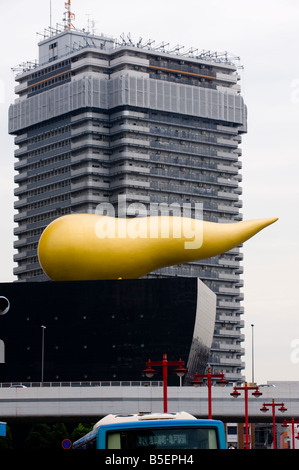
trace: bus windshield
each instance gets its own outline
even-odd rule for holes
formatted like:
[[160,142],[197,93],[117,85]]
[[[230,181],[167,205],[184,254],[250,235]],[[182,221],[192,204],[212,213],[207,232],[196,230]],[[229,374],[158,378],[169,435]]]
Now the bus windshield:
[[218,449],[217,434],[215,428],[180,427],[175,429],[167,428],[136,429],[112,431],[107,433],[107,449],[133,449],[140,448],[163,449]]

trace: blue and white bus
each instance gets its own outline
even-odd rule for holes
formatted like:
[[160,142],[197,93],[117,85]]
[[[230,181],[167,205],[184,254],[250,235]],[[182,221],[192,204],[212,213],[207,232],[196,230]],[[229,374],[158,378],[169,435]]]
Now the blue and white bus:
[[140,449],[138,450],[154,449],[226,449],[226,439],[224,426],[222,422],[217,420],[208,420],[198,419],[186,412],[180,412],[176,413],[142,413],[130,415],[117,415],[111,414],[106,416],[95,424],[92,431],[87,434],[73,443],[72,449]]

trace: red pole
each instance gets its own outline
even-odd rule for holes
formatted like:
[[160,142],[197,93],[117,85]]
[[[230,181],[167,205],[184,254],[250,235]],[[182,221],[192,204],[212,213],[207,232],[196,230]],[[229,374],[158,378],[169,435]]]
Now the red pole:
[[295,420],[294,417],[292,419],[288,421],[289,420],[284,420],[283,427],[288,427],[286,426],[291,425],[292,433],[292,449],[295,449],[295,438],[298,438],[296,437],[295,436],[295,422],[298,426],[299,422],[299,421]]
[[275,408],[274,399],[272,399],[272,408],[273,424],[273,449],[276,449],[276,438],[275,421]]
[[264,412],[268,411],[268,407],[267,409],[266,406],[271,406],[272,410],[272,416],[273,434],[273,449],[276,449],[276,431],[275,412],[275,406],[280,406],[279,411],[281,411],[282,412],[288,410],[284,407],[284,403],[275,403],[275,401],[273,398],[271,403],[266,403],[264,402],[263,406],[260,410]]
[[245,428],[246,442],[246,449],[249,449],[249,441],[248,424],[248,391],[247,384],[246,382],[244,387],[245,401],[245,424],[246,430]]
[[167,354],[163,354],[163,361],[153,361],[149,360],[146,364],[146,369],[141,372],[149,378],[150,378],[157,372],[152,368],[156,366],[162,367],[163,377],[163,404],[164,412],[167,413],[167,407],[168,409],[167,400],[167,384],[168,366],[179,366],[174,372],[180,377],[185,374],[188,370],[183,367],[184,363],[181,359],[178,361],[167,361]]
[[295,432],[294,428],[295,422],[293,417],[292,420],[292,448],[295,449]]
[[212,374],[211,375],[211,370],[209,367],[207,375],[208,393],[208,415],[209,419],[212,419],[212,407],[211,392],[211,388],[212,382],[211,378]]
[[163,397],[164,409],[164,413],[167,413],[167,408],[168,410],[167,403],[167,364],[168,366],[167,359],[167,354],[163,354],[162,366],[163,374]]

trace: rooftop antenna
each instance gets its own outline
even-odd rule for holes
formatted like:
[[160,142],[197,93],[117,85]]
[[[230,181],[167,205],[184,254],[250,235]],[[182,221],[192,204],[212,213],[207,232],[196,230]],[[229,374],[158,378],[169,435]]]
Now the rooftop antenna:
[[87,32],[90,33],[90,17],[91,15],[90,14],[86,14],[87,18],[88,18],[87,25]]
[[75,14],[71,12],[71,0],[67,0],[67,2],[65,2],[65,6],[66,10],[64,13],[64,17],[63,21],[65,22],[65,26],[64,29],[67,30],[75,29],[74,25],[72,24],[72,20],[76,19],[75,18]]

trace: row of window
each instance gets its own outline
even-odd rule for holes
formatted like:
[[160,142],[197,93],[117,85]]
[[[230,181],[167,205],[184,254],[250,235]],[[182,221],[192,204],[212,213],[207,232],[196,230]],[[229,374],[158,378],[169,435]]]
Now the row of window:
[[29,257],[25,259],[18,262],[19,267],[26,266],[28,263],[28,265],[31,264],[39,263],[38,257],[36,256],[32,257]]
[[[17,235],[19,241],[25,240],[29,238],[35,238],[35,237],[39,238],[45,227],[38,227],[40,228],[26,230],[20,234]],[[50,212],[47,213],[47,217],[51,220],[58,217],[58,216],[70,214],[71,212],[71,208],[69,207],[64,207],[66,208],[61,208],[61,209]],[[24,221],[23,224],[26,224],[26,221]]]
[[207,88],[216,89],[216,85],[212,80],[200,77],[196,79],[192,77],[181,76],[179,73],[163,73],[159,70],[153,73],[152,71],[149,75],[150,78],[158,80],[163,80],[165,81],[179,83],[185,85],[198,86]]
[[51,178],[54,176],[55,176],[70,172],[71,168],[72,167],[68,165],[51,171],[50,172],[40,173],[33,177],[29,177],[27,180],[27,184],[33,183],[39,181],[40,181]]
[[52,197],[36,202],[35,203],[26,205],[26,210],[33,210],[42,207],[49,206],[53,204],[62,202],[68,200],[70,200],[71,196],[69,193],[67,193],[60,196]]
[[19,254],[27,253],[29,251],[37,250],[38,244],[38,242],[34,243],[29,243],[25,246],[24,246],[21,248],[19,248],[18,253]]
[[218,165],[222,166],[227,165],[227,172],[230,178],[230,173],[236,173],[237,168],[233,167],[232,163],[222,158],[221,161],[212,159],[208,156],[202,155],[194,156],[196,155],[187,155],[183,153],[176,153],[174,156],[168,149],[164,148],[150,153],[150,157],[151,161],[158,162],[165,167],[165,165],[170,166],[177,165],[186,169],[194,170],[200,170],[204,168],[208,170],[213,171],[218,169]]
[[41,77],[39,76],[43,76],[56,70],[65,67],[70,64],[70,60],[68,59],[52,65],[37,71],[32,74],[29,78],[29,80],[32,80]]
[[[35,170],[49,165],[51,165],[61,162],[65,160],[70,159],[71,155],[70,151],[54,156],[48,158],[46,157],[40,159],[34,163],[30,163],[26,164],[27,162],[22,166],[22,170],[24,167],[25,171]],[[15,169],[18,169],[20,165],[15,165],[18,167]],[[27,160],[26,156],[24,160]]]
[[30,152],[26,153],[26,157],[28,158],[46,153],[50,151],[52,151],[56,149],[62,148],[66,146],[70,145],[70,139],[65,139],[55,143],[40,147],[35,150],[29,151]]
[[[42,269],[35,269],[31,271],[27,271],[27,270],[23,273],[18,273],[18,278],[20,281],[24,281],[28,279],[35,278],[41,276],[45,275],[44,274]],[[28,380],[30,380],[31,379],[29,375]]]
[[71,73],[69,72],[65,72],[67,73],[58,74],[58,75],[48,79],[49,80],[44,80],[39,83],[35,85],[30,86],[29,90],[29,93],[33,93],[37,91],[42,90],[46,88],[55,84],[57,84],[67,80],[71,78]]
[[71,126],[69,125],[65,125],[67,126],[61,126],[46,132],[43,132],[34,137],[29,138],[26,143],[26,145],[30,145],[41,141],[46,140],[55,136],[63,134],[70,131],[71,130]]
[[[176,129],[172,126],[173,127],[165,126],[156,126],[150,128],[149,133],[157,136],[158,139],[163,137],[167,139],[170,138],[174,138],[181,139],[181,143],[189,144],[186,141],[203,143],[215,145],[223,145],[224,140],[226,145],[235,148],[238,142],[235,140],[235,136],[228,136],[225,134],[216,133],[212,131],[202,130],[190,130]],[[222,142],[218,144],[220,138]]]
[[59,208],[53,211],[47,212],[30,217],[26,218],[20,225],[20,228],[24,225],[35,223],[41,221],[48,220],[52,220],[64,214],[69,212],[63,212],[63,210]]
[[39,187],[35,189],[27,191],[27,197],[31,197],[35,196],[39,194],[42,194],[57,190],[62,188],[69,187],[71,183],[71,179],[68,179],[55,183]]

